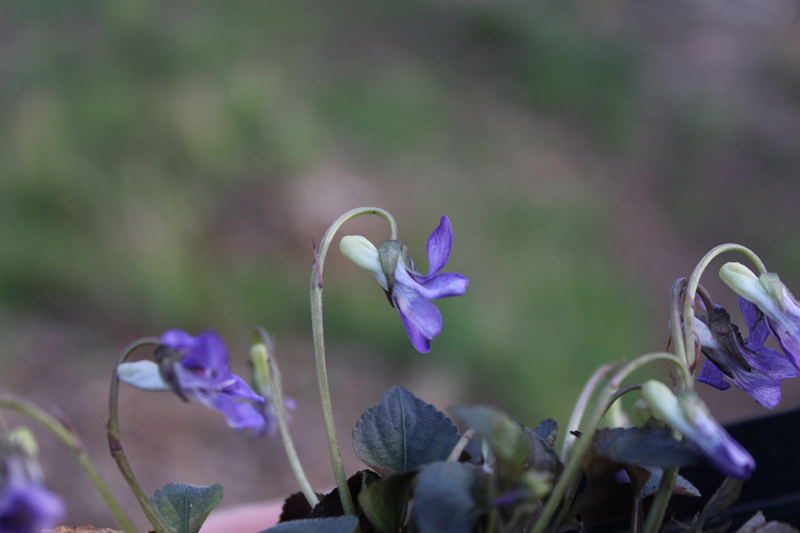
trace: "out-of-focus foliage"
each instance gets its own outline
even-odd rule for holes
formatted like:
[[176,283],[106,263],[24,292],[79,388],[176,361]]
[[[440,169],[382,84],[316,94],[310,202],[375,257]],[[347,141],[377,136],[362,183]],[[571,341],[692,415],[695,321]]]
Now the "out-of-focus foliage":
[[[669,283],[640,292],[653,278],[622,279],[637,267],[648,267],[677,248],[673,242],[653,245],[647,229],[669,222],[688,234],[708,230],[713,241],[763,238],[763,227],[784,239],[769,250],[791,267],[799,265],[786,218],[773,217],[759,228],[759,215],[778,198],[770,189],[746,190],[758,209],[742,208],[747,175],[788,177],[798,140],[789,127],[774,150],[757,150],[758,143],[773,146],[755,121],[731,112],[732,100],[708,98],[704,91],[676,95],[646,78],[659,64],[642,44],[645,28],[670,18],[657,8],[638,17],[619,3],[599,8],[565,2],[449,3],[359,1],[336,5],[308,0],[288,2],[78,1],[37,0],[0,6],[0,311],[9,318],[32,312],[93,327],[125,342],[134,334],[153,334],[173,326],[194,331],[209,327],[238,332],[260,323],[282,337],[308,337],[307,295],[311,238],[319,239],[327,223],[346,209],[373,202],[394,212],[413,257],[424,257],[424,238],[443,212],[451,217],[456,238],[450,265],[472,279],[466,298],[440,303],[446,325],[428,357],[468,366],[467,383],[476,394],[508,395],[526,410],[517,417],[567,416],[548,390],[576,391],[597,364],[661,347],[665,321],[645,320],[643,309],[658,307],[650,293],[666,296]],[[363,274],[334,259],[326,273],[326,325],[330,342],[367,345],[385,355],[417,359],[385,298]],[[765,72],[788,87],[796,86],[790,53],[776,56]],[[744,162],[736,190],[718,186],[726,157],[732,153]],[[651,220],[651,204],[677,216]],[[377,241],[385,236],[374,224],[359,227]],[[639,195],[630,184],[641,176],[646,184]],[[634,265],[620,269],[620,258]]]

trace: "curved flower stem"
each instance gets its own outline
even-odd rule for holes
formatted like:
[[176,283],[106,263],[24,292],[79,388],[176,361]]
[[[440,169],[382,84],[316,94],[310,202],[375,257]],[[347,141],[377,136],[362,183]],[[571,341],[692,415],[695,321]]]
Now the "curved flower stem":
[[574,408],[568,424],[566,433],[563,440],[561,458],[566,461],[572,446],[576,438],[571,432],[579,429],[580,423],[583,418],[584,413],[592,396],[602,380],[613,374],[614,365],[607,364],[599,367],[591,377],[585,386]]
[[[289,429],[285,407],[280,371],[277,360],[274,354],[274,344],[263,329],[258,327],[257,331],[261,342],[268,347],[266,361],[268,368],[266,372],[271,390],[277,419],[288,461],[298,483],[309,504],[313,508],[318,504],[319,500],[307,477],[297,454]],[[263,395],[264,391],[258,390],[259,394]]]
[[64,424],[31,402],[4,395],[0,399],[0,407],[16,411],[30,418],[38,423],[64,444],[64,445],[72,454],[108,507],[121,527],[128,533],[137,533],[137,530],[95,467],[85,450],[83,444],[78,435]]
[[685,352],[687,358],[691,356],[693,361],[696,356],[695,342],[693,325],[694,313],[694,302],[697,289],[701,275],[712,260],[719,255],[725,252],[732,251],[740,252],[749,258],[755,265],[762,274],[767,272],[766,268],[758,256],[748,248],[734,243],[727,243],[718,246],[709,251],[701,260],[695,268],[688,281],[685,291],[683,322],[684,320]]
[[[532,530],[532,533],[542,533],[549,523],[555,511],[562,502],[562,497],[569,492],[567,499],[571,500],[582,468],[582,460],[592,443],[594,434],[598,426],[616,393],[619,389],[623,380],[634,371],[647,364],[661,360],[673,362],[683,373],[685,378],[689,380],[690,374],[683,361],[674,355],[664,352],[655,352],[638,357],[626,365],[613,376],[602,389],[595,403],[591,414],[582,430],[582,435],[572,448],[559,481],[557,482]],[[564,501],[564,508],[568,508],[570,502]]]
[[672,345],[676,355],[691,369],[694,362],[689,360],[686,350],[686,345],[683,328],[681,326],[681,296],[685,290],[688,284],[688,278],[683,277],[677,280],[673,285],[670,295],[670,312],[671,334]]
[[347,221],[357,216],[367,214],[374,214],[382,217],[389,223],[391,232],[391,239],[397,239],[397,226],[392,216],[385,210],[374,207],[363,207],[349,211],[334,221],[325,233],[320,243],[319,249],[315,256],[310,283],[310,293],[313,337],[317,375],[325,422],[325,426],[328,444],[334,475],[344,511],[348,515],[355,515],[355,507],[349,490],[342,460],[335,432],[327,373],[324,345],[322,294],[324,261],[330,244],[336,232]]
[[109,419],[107,425],[107,433],[110,452],[123,476],[134,494],[148,520],[158,533],[175,533],[164,521],[161,516],[153,506],[137,481],[125,454],[121,443],[118,418],[118,398],[119,380],[116,369],[138,348],[150,345],[158,346],[161,339],[154,337],[146,337],[135,341],[122,350],[117,359],[113,369],[110,387],[109,400]]

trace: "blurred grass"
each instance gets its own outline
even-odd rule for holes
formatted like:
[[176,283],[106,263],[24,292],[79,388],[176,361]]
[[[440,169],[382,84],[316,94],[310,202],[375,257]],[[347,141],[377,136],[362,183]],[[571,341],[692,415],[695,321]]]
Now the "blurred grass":
[[[441,303],[446,326],[431,355],[468,367],[473,395],[498,398],[531,424],[549,415],[564,418],[583,381],[599,363],[642,352],[648,335],[636,296],[627,291],[610,254],[610,221],[605,201],[588,196],[545,200],[523,193],[495,153],[496,138],[474,126],[484,119],[464,101],[464,86],[496,79],[514,105],[586,124],[601,146],[623,150],[630,137],[631,95],[635,87],[637,62],[623,38],[599,31],[588,32],[576,13],[555,3],[490,5],[360,2],[334,8],[321,3],[96,1],[66,2],[40,0],[0,7],[8,43],[3,59],[0,116],[0,303],[6,314],[41,313],[111,331],[118,337],[179,327],[192,331],[210,327],[228,330],[261,323],[280,336],[309,336],[306,289],[312,236],[295,226],[289,193],[310,173],[333,160],[355,161],[354,167],[382,177],[370,180],[401,211],[401,233],[422,265],[425,239],[443,211],[453,217],[457,243],[448,269],[466,274],[473,280],[467,297]],[[351,272],[326,285],[327,327],[331,342],[368,344],[379,354],[416,360],[397,318],[370,277]],[[472,176],[453,180],[437,179],[440,168],[463,169]]]

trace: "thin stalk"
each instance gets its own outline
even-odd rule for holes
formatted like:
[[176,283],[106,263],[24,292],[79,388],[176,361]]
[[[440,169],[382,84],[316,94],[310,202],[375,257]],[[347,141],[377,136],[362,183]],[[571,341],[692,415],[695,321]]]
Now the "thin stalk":
[[681,326],[681,296],[685,290],[688,284],[688,278],[681,278],[674,283],[671,290],[670,299],[670,313],[671,333],[673,349],[678,357],[683,360],[688,367],[692,369],[692,364],[687,355],[683,329]]
[[290,466],[301,489],[311,507],[313,508],[320,502],[308,479],[301,464],[289,430],[284,401],[284,397],[282,389],[282,383],[278,363],[271,350],[268,352],[269,379],[273,395],[273,399],[279,427],[284,446]]
[[470,428],[464,433],[447,458],[447,462],[452,463],[458,461],[463,451],[473,436],[475,431],[474,428]]
[[109,395],[109,419],[107,425],[107,433],[110,452],[116,463],[123,477],[129,485],[145,515],[157,533],[174,533],[174,529],[170,528],[163,520],[161,516],[153,506],[137,481],[123,449],[120,436],[118,416],[118,400],[119,380],[116,369],[138,348],[150,345],[159,346],[160,339],[153,337],[145,337],[130,344],[122,350],[117,359],[113,369]]
[[86,452],[82,442],[77,434],[55,418],[30,402],[4,395],[0,397],[0,407],[16,411],[30,418],[38,423],[64,444],[74,457],[106,504],[120,526],[127,533],[137,533],[137,530],[99,473]]
[[[682,361],[674,355],[664,352],[655,352],[638,357],[626,365],[609,380],[601,391],[585,426],[582,430],[582,435],[571,449],[570,455],[566,460],[564,471],[549,497],[542,511],[533,528],[531,533],[542,533],[546,528],[568,489],[573,490],[573,484],[577,484],[582,467],[582,460],[592,443],[593,436],[611,401],[624,379],[633,372],[646,364],[662,360],[674,362],[688,380],[688,370]],[[570,507],[565,502],[564,507]]]
[[562,446],[561,460],[566,461],[570,450],[576,438],[571,432],[579,429],[585,411],[592,396],[601,382],[613,373],[614,365],[607,364],[599,367],[587,382],[583,389],[579,398],[574,408],[570,419],[566,429],[567,429]]
[[709,251],[701,260],[695,268],[690,277],[686,289],[683,318],[685,331],[685,345],[686,355],[692,354],[695,358],[695,348],[693,324],[694,312],[694,301],[700,278],[706,268],[714,258],[723,253],[729,251],[734,251],[742,253],[751,260],[762,274],[767,272],[766,268],[758,256],[748,248],[734,243],[726,243],[718,246]]
[[664,471],[657,493],[648,513],[644,528],[643,533],[657,533],[663,521],[669,501],[672,495],[673,489],[678,476],[679,467],[674,467]]
[[349,211],[334,221],[325,233],[320,243],[319,250],[315,256],[310,283],[310,297],[316,369],[325,423],[326,433],[333,471],[344,512],[349,515],[355,515],[355,507],[349,490],[342,460],[335,432],[327,373],[324,343],[322,294],[324,261],[330,244],[336,232],[347,221],[357,216],[365,214],[374,214],[382,217],[389,223],[391,232],[391,239],[397,239],[397,228],[393,217],[385,210],[373,207],[364,207]]

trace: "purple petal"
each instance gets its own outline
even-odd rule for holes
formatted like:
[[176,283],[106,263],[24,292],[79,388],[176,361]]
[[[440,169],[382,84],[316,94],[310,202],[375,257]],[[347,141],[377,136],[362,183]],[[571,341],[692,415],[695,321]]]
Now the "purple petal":
[[189,333],[179,329],[170,329],[163,333],[160,340],[161,344],[166,346],[176,351],[179,351],[191,349],[196,344],[196,338],[191,336]]
[[414,324],[403,312],[397,304],[397,308],[408,337],[416,350],[421,353],[428,353],[430,350],[430,339],[424,336]]
[[55,527],[65,514],[65,506],[60,498],[42,486],[27,482],[17,482],[7,484],[0,496],[0,530],[4,533],[35,533]]
[[741,479],[748,479],[751,475],[755,468],[755,462],[752,456],[720,426],[702,408],[695,412],[692,431],[687,432],[680,430],[689,441],[711,465],[724,474]]
[[767,347],[761,346],[755,352],[762,357],[754,357],[748,356],[747,359],[752,368],[777,381],[781,381],[800,376],[800,370],[788,359],[782,354],[776,350]]
[[772,333],[776,338],[785,354],[792,362],[795,367],[800,368],[800,332],[794,330],[798,329],[785,321],[783,327],[771,318],[767,316],[767,322]]
[[780,403],[781,395],[779,382],[759,372],[747,372],[739,366],[734,372],[733,383],[739,388],[743,390],[753,397],[758,403],[767,408],[771,409],[775,407]]
[[731,385],[723,378],[724,374],[715,364],[708,359],[706,359],[704,365],[697,380],[720,390],[727,390]]
[[433,300],[448,297],[463,295],[467,290],[469,283],[469,279],[460,274],[454,273],[443,273],[416,284],[415,290],[429,300]]
[[448,217],[443,215],[439,225],[432,233],[429,238],[427,245],[427,249],[429,264],[429,269],[426,277],[431,277],[438,273],[445,265],[449,257],[451,251],[453,239],[451,225]]
[[241,377],[231,374],[230,376],[230,380],[224,384],[221,393],[235,398],[253,401],[259,403],[264,403],[265,399],[253,391]]
[[395,289],[394,294],[394,299],[398,309],[405,318],[416,327],[423,336],[430,340],[441,332],[442,324],[442,318],[438,309],[424,297],[402,285],[398,285]]
[[218,334],[212,331],[207,331],[199,334],[194,340],[194,345],[186,355],[181,360],[180,364],[185,368],[194,371],[201,371],[212,377],[217,376],[223,379],[229,374],[228,365],[228,353],[224,342]]
[[233,397],[222,394],[206,394],[196,391],[192,396],[209,408],[220,411],[224,415],[229,426],[236,430],[241,430],[249,428],[261,428],[265,423],[265,419],[252,404],[239,401]]
[[758,317],[758,310],[755,304],[741,297],[739,299],[739,305],[749,331],[749,336],[746,343],[748,348],[755,351],[757,347],[762,346],[767,339],[770,333],[769,328],[764,317],[754,326]]

